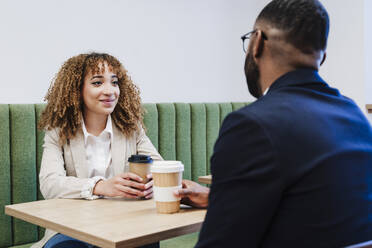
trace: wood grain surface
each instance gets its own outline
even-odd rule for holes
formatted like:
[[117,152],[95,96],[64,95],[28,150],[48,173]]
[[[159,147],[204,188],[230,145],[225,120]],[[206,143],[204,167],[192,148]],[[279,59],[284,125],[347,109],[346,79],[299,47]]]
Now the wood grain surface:
[[206,176],[202,176],[198,177],[198,181],[201,183],[210,184],[212,183],[212,175],[208,175]]
[[56,199],[37,201],[5,206],[5,213],[12,216],[37,225],[54,230],[58,232],[95,245],[101,247],[134,247],[194,232],[199,231],[206,214],[206,210],[190,208],[182,205],[180,212],[173,214],[161,214],[157,213],[154,200],[133,200],[117,199],[100,199],[91,201],[79,199]]

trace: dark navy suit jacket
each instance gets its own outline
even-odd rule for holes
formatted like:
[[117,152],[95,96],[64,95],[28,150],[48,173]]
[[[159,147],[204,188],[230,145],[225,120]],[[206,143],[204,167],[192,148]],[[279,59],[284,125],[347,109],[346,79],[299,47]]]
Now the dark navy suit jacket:
[[267,94],[251,104],[230,114],[225,120],[221,128],[211,161],[211,171],[213,176],[208,211],[196,247],[340,247],[366,241],[372,239],[372,131],[370,125],[360,110],[352,100],[341,95],[338,90],[329,87],[314,70],[300,69],[283,75],[273,83]]

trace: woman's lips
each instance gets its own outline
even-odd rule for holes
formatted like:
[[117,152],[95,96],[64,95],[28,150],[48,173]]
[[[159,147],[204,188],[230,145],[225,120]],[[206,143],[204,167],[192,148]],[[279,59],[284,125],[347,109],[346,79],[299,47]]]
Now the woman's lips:
[[113,99],[106,99],[104,100],[100,100],[104,105],[105,106],[110,106],[116,101]]

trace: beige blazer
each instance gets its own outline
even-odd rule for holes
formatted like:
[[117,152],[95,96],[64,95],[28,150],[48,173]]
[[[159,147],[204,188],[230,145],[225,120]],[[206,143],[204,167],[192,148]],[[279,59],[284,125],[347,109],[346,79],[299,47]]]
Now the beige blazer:
[[[81,198],[80,194],[83,186],[89,183],[87,164],[84,142],[84,136],[81,129],[72,140],[68,143],[62,146],[59,145],[59,140],[58,129],[54,129],[50,131],[46,131],[44,140],[42,161],[39,175],[40,187],[41,192],[45,199],[60,198]],[[162,158],[142,129],[130,138],[125,137],[113,123],[113,143],[111,147],[112,157],[112,164],[115,175],[129,170],[128,163],[128,158],[135,153],[149,155],[155,160],[162,160]],[[43,238],[32,246],[32,248],[41,248],[53,236],[58,233],[54,231],[47,229]]]

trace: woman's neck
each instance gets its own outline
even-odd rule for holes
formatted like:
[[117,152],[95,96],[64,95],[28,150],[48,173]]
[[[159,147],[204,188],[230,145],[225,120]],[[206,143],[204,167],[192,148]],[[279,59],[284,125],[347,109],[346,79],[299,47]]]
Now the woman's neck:
[[99,136],[106,126],[108,115],[98,115],[94,113],[85,113],[83,114],[84,118],[84,123],[87,131],[95,136]]

